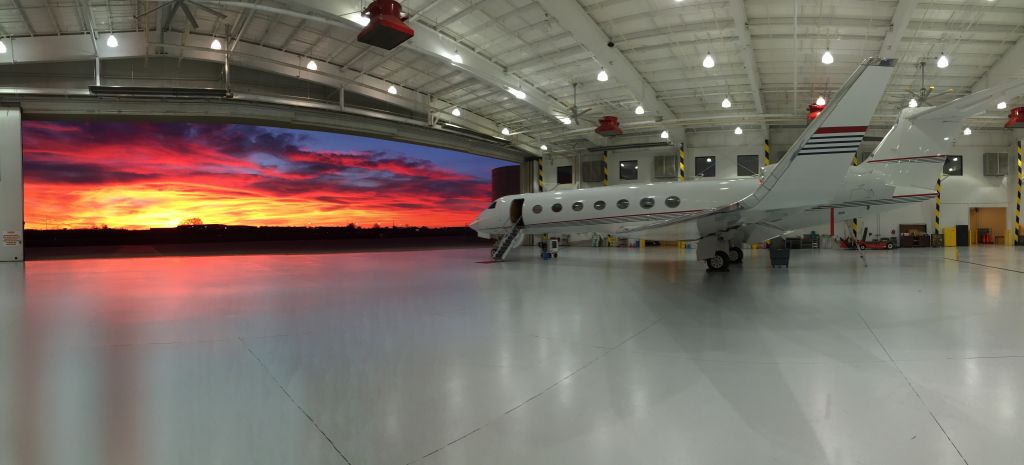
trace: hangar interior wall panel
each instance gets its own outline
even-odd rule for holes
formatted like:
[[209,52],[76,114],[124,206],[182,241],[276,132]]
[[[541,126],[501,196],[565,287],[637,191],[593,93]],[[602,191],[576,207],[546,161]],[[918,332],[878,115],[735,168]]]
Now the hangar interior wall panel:
[[0,108],[0,235],[0,261],[22,261],[24,256],[23,238],[24,234],[23,210],[24,206],[22,168],[21,115],[19,108]]

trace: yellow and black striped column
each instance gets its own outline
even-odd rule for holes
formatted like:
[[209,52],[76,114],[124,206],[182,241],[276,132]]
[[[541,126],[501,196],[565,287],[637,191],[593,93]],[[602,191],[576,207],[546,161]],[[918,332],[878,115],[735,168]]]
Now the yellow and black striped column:
[[1018,139],[1017,146],[1017,159],[1016,163],[1017,169],[1017,184],[1016,207],[1016,212],[1014,234],[1014,244],[1018,244],[1020,241],[1020,235],[1022,228],[1021,212],[1022,208],[1022,190],[1024,190],[1024,159],[1022,159],[1022,143]]
[[941,177],[937,180],[936,187],[935,210],[934,220],[934,224],[935,234],[942,234],[941,221]]
[[544,161],[542,157],[538,162],[538,192],[544,192]]
[[767,166],[771,163],[771,158],[769,140],[765,138],[763,147],[764,153],[764,165]]
[[685,144],[680,142],[679,149],[679,175],[678,177],[680,182],[683,182],[685,179]]
[[851,223],[851,228],[853,235],[853,239],[855,243],[859,241],[858,230],[858,219],[854,218]]
[[603,175],[603,186],[609,186],[608,161],[608,151],[604,151],[602,158],[602,163],[601,163]]

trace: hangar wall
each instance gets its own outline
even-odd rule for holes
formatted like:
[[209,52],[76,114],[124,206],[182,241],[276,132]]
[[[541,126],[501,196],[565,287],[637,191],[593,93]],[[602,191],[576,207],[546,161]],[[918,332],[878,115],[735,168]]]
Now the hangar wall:
[[0,107],[0,167],[0,235],[0,261],[23,261],[23,195],[21,129],[21,109]]

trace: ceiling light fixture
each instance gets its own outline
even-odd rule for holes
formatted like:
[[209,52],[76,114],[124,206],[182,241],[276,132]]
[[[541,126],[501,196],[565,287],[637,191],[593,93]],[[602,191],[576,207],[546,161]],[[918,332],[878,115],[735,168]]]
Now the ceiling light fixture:
[[963,130],[963,135],[971,135],[972,133],[972,132],[971,128],[967,127]]
[[663,130],[660,135],[661,138],[664,139],[669,139],[669,134],[667,130]]
[[451,112],[452,115],[458,117],[462,116],[461,115],[461,112],[459,108],[457,107],[455,107]]
[[462,64],[463,60],[461,56],[457,50],[450,57],[452,64]]
[[725,97],[722,101],[721,103],[721,107],[724,108],[731,108],[732,104],[729,98]]
[[502,128],[501,133],[502,134],[506,136],[508,136],[511,134],[509,129],[507,127],[503,127],[505,128]]
[[908,107],[911,108],[917,108],[918,106],[918,100],[917,102],[916,98],[911,98],[909,102],[908,103]]
[[638,115],[643,115],[645,112],[645,110],[643,106],[638,104],[634,111],[635,114]]
[[1007,108],[1007,102],[1003,101],[1002,101],[997,104],[996,108],[1001,110]]
[[742,135],[743,133],[743,131],[741,127],[737,126],[734,131],[734,134],[738,135]]
[[938,59],[936,65],[938,68],[943,69],[948,67],[949,65],[949,60],[947,56],[943,53],[942,53]]
[[119,44],[118,40],[115,36],[115,35],[111,33],[108,37],[106,41],[106,45],[111,48],[117,48]]
[[708,52],[702,63],[703,67],[709,69],[714,67],[715,65],[715,61],[713,57],[710,52]]
[[604,68],[602,68],[597,75],[597,80],[601,82],[607,82],[609,78],[608,74]]
[[559,121],[561,121],[564,125],[568,125],[572,124],[572,119],[568,117],[563,117],[558,117]]
[[214,38],[210,44],[210,48],[213,50],[220,50],[222,49],[222,45],[218,38]]
[[820,96],[816,99],[815,104],[819,106],[823,106],[827,103],[825,98],[822,96]]
[[521,100],[526,98],[526,95],[524,91],[510,87],[507,88],[508,92],[517,98]]
[[834,62],[834,58],[829,49],[827,48],[825,52],[823,54],[821,58],[821,62],[824,64],[828,65],[833,63]]
[[313,60],[309,60],[309,61],[306,66],[307,69],[311,71],[317,71],[318,67],[317,63]]
[[548,150],[548,146],[546,145],[541,145],[539,150],[546,151]]
[[396,95],[398,92],[398,91],[395,85],[390,85],[387,90],[388,93],[392,95]]

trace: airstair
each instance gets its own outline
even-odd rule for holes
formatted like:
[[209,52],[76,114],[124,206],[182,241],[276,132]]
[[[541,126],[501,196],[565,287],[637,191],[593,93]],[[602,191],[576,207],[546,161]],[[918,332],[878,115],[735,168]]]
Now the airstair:
[[500,239],[491,250],[491,256],[493,260],[498,261],[504,260],[512,249],[522,243],[524,238],[523,230],[524,226],[523,222],[520,220],[513,226],[512,230]]

